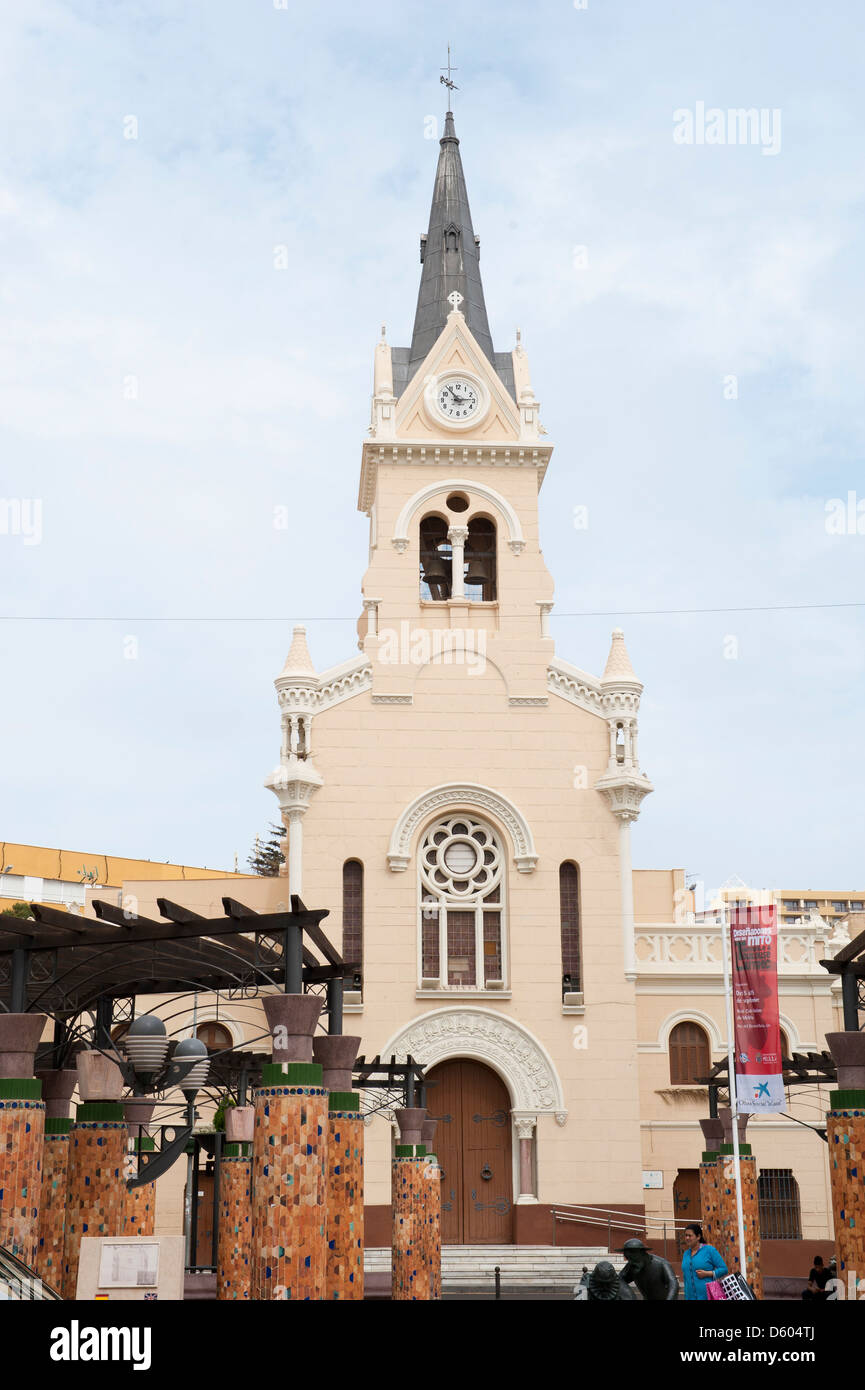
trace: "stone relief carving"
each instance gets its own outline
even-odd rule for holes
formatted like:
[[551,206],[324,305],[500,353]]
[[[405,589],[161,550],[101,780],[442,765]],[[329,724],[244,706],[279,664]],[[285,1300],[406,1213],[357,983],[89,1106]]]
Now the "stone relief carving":
[[537,1039],[513,1020],[492,1010],[476,1007],[458,1007],[439,1010],[416,1019],[399,1032],[381,1051],[382,1056],[396,1055],[401,1061],[410,1055],[427,1068],[450,1058],[469,1057],[488,1064],[501,1075],[510,1090],[513,1109],[518,1111],[554,1113],[558,1124],[564,1125],[567,1115],[562,1087],[551,1058]]

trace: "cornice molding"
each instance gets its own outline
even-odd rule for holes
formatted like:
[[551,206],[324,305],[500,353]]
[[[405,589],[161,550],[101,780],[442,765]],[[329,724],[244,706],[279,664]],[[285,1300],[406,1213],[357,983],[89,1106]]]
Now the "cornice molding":
[[[358,509],[368,514],[374,501],[378,466],[388,464],[425,467],[434,466],[454,467],[529,468],[536,470],[540,489],[554,446],[493,443],[487,444],[433,444],[429,441],[411,440],[386,442],[366,441],[363,447]],[[456,485],[463,487],[470,486],[463,478]]]

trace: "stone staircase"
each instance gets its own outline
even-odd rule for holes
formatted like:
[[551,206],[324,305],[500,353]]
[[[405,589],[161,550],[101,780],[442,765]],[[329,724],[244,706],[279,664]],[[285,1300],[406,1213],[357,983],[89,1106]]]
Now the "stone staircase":
[[[498,1245],[468,1246],[442,1246],[442,1291],[461,1289],[492,1289],[494,1285],[494,1269],[500,1267],[502,1288],[546,1288],[573,1289],[582,1276],[583,1265],[591,1270],[599,1261],[607,1260],[620,1270],[626,1261],[621,1254],[609,1254],[601,1247],[571,1247]],[[364,1267],[366,1276],[389,1276],[391,1267],[391,1250],[387,1248],[371,1248],[364,1252]]]

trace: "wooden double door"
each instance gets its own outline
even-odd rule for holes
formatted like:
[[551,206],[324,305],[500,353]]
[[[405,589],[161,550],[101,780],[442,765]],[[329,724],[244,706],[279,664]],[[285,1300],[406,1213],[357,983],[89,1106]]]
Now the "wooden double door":
[[427,1103],[429,1115],[439,1121],[435,1141],[436,1153],[443,1171],[442,1188],[442,1240],[444,1244],[507,1244],[513,1241],[513,1192],[510,1099],[502,1081],[492,1070],[477,1062],[461,1059],[440,1064],[430,1070]]

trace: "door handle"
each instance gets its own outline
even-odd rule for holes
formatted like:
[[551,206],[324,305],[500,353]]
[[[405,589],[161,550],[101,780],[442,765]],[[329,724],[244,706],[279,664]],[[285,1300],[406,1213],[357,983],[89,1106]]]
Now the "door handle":
[[489,1164],[485,1164],[481,1171],[481,1178],[485,1181],[489,1181],[492,1179],[493,1175],[492,1169],[490,1168]]

